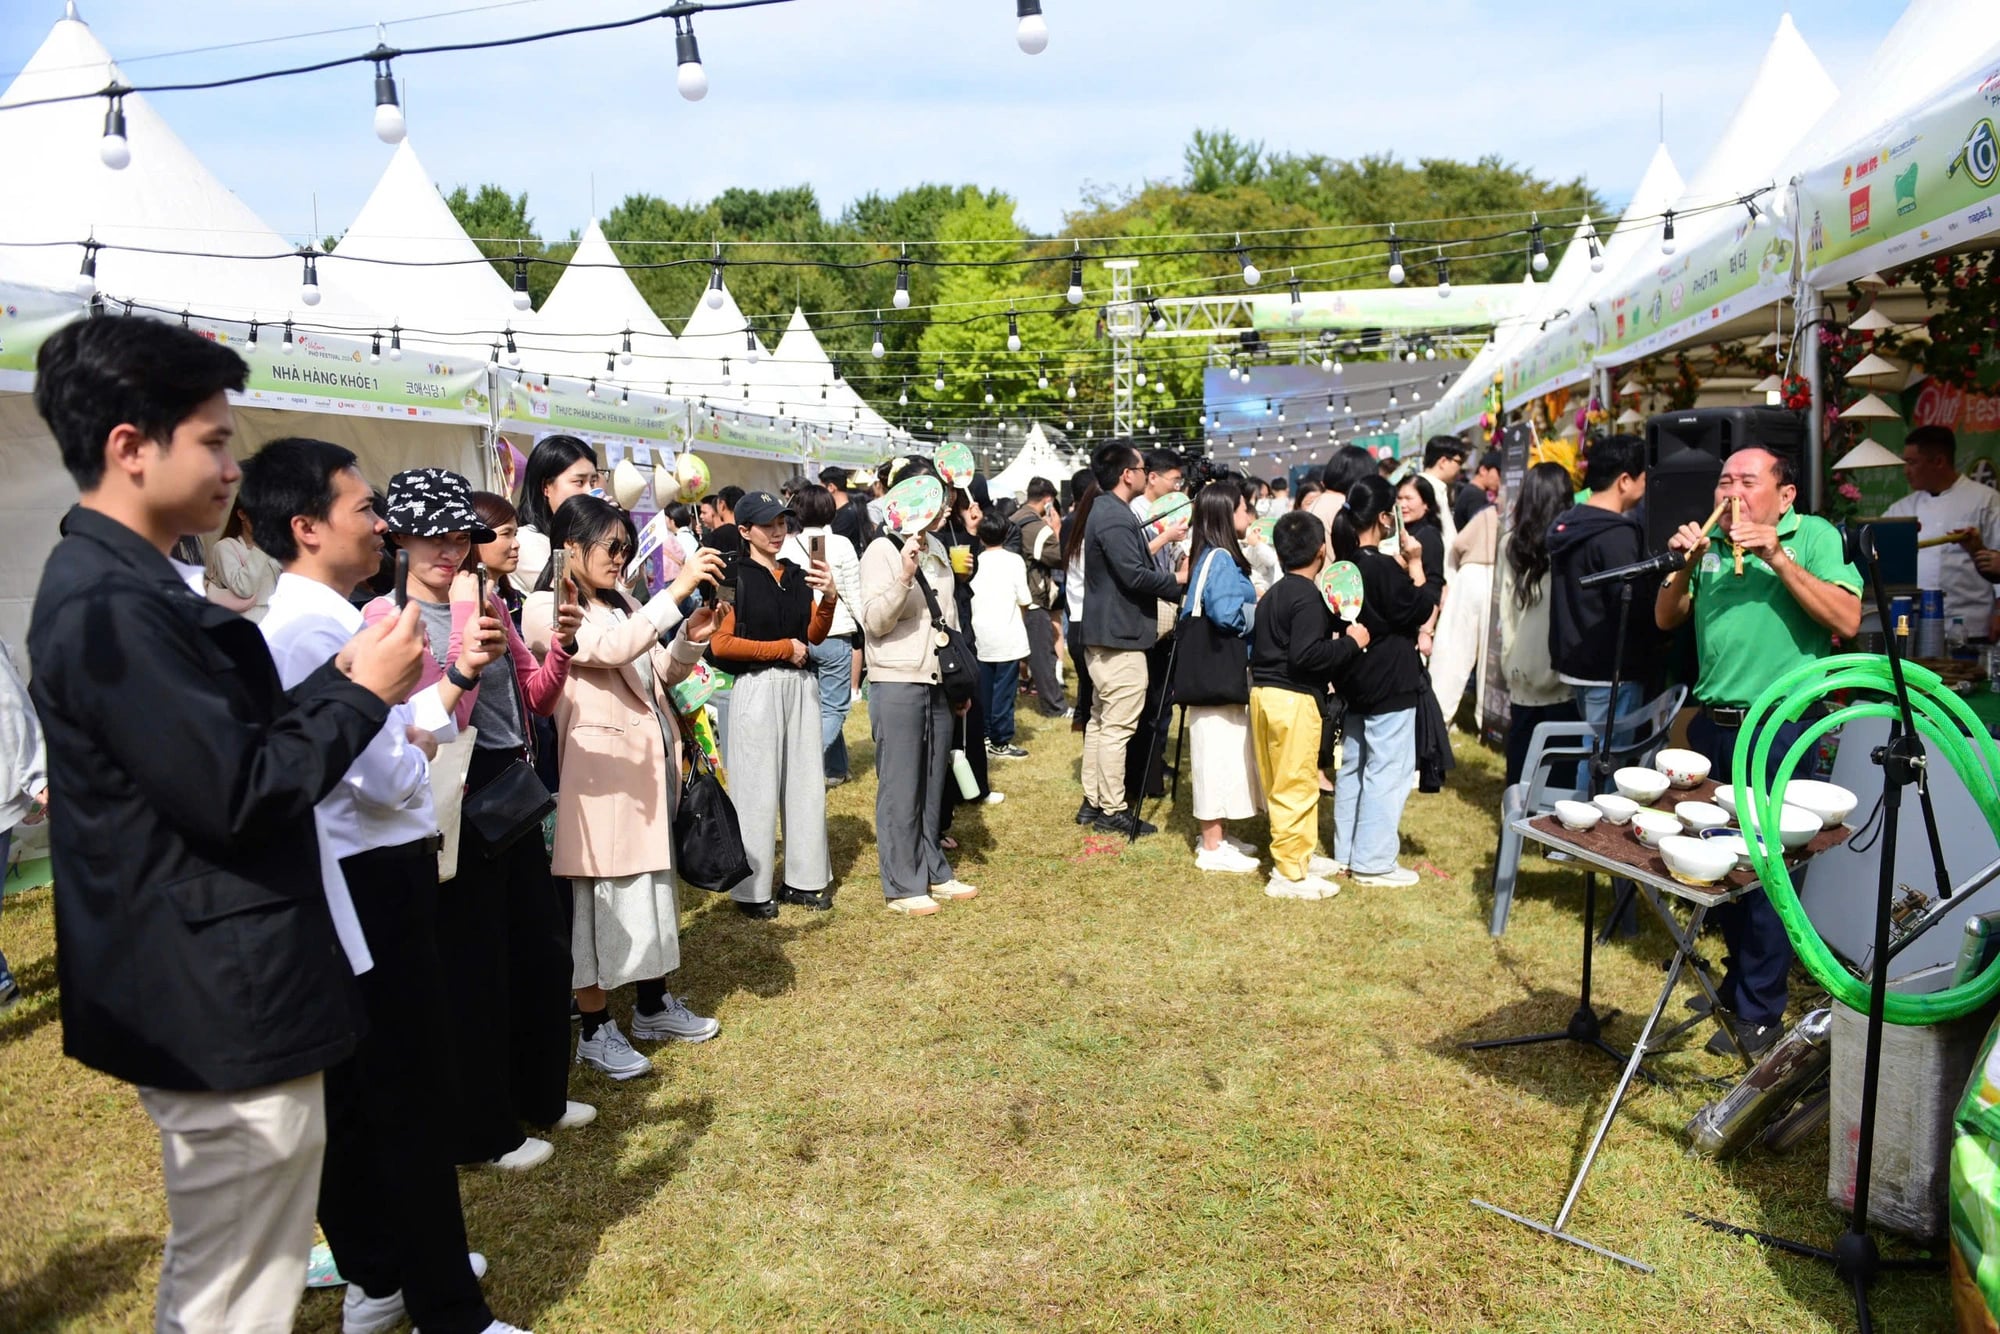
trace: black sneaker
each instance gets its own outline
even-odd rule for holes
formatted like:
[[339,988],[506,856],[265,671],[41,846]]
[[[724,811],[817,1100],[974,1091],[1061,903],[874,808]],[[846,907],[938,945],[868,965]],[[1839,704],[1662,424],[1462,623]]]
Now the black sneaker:
[[[1769,1051],[1783,1034],[1783,1024],[1753,1025],[1732,1018],[1731,1027],[1745,1055],[1754,1061]],[[1734,1055],[1735,1051],[1725,1033],[1717,1031],[1706,1045],[1705,1050],[1712,1054],[1726,1056]]]
[[739,901],[734,901],[736,909],[740,914],[750,918],[763,920],[776,918],[779,914],[779,904],[775,901],[768,901],[759,903]]
[[1091,826],[1103,815],[1102,811],[1087,799],[1081,803],[1075,816],[1075,823],[1080,826]]
[[816,911],[829,911],[833,906],[833,897],[831,888],[814,891],[800,890],[787,885],[778,889],[777,898],[779,902],[801,906]]
[[989,743],[988,752],[990,758],[1007,759],[1018,759],[1028,757],[1029,753],[1026,749],[1012,743],[997,745]]
[[1101,813],[1091,826],[1098,831],[1134,838],[1146,836],[1157,832],[1156,826],[1139,818],[1130,810],[1113,813]]

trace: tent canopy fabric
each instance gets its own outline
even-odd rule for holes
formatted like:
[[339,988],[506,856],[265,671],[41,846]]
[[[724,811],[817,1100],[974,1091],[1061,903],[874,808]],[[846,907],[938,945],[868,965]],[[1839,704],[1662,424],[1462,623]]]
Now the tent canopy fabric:
[[[640,387],[660,386],[673,380],[679,367],[677,339],[646,302],[612,250],[597,219],[593,218],[580,238],[574,255],[540,309],[528,317],[517,317],[517,325],[531,331],[518,341],[528,370]],[[631,330],[633,362],[606,372],[607,353],[623,350],[622,333]]]
[[1000,472],[988,480],[989,493],[994,497],[1012,496],[1018,499],[1025,496],[1027,486],[1035,477],[1043,477],[1059,485],[1075,471],[1074,465],[1059,455],[1038,421],[1031,425],[1017,454]]

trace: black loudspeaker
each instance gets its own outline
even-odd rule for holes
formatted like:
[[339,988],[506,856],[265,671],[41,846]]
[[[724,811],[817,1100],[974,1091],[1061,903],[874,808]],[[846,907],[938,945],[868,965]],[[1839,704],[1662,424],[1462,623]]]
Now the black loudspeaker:
[[1806,439],[1804,416],[1792,410],[1745,406],[1697,409],[1653,415],[1646,424],[1647,465],[1646,522],[1648,549],[1663,552],[1669,539],[1682,524],[1703,521],[1714,509],[1713,493],[1723,460],[1737,449],[1755,445],[1789,457],[1797,467],[1803,459]]

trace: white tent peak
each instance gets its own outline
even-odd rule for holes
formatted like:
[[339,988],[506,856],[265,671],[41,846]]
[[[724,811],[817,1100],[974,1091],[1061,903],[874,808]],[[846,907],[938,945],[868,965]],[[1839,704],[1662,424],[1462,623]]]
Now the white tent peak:
[[1699,171],[1689,180],[1683,202],[1689,205],[1718,202],[1739,196],[1748,188],[1768,183],[1770,174],[1803,131],[1835,103],[1839,94],[1833,81],[1800,34],[1787,13],[1780,20],[1749,87]]
[[[225,316],[284,308],[298,300],[298,263],[246,257],[284,254],[294,248],[216,179],[139,93],[122,98],[132,159],[124,170],[109,169],[99,158],[105,108],[97,97],[16,108],[6,113],[6,188],[0,191],[0,239],[19,242],[72,241],[77,246],[11,247],[3,255],[8,280],[69,291],[79,274],[83,240],[156,249],[192,249],[247,258],[217,259],[111,250],[98,256],[98,281],[107,296]],[[0,106],[98,92],[109,82],[125,83],[123,74],[88,25],[70,13],[54,23],[41,45],[0,97]]]
[[[326,307],[341,313],[357,307],[391,317],[400,324],[442,331],[498,329],[508,322],[524,327],[512,305],[512,291],[461,227],[406,137],[398,147],[366,202],[319,270]],[[373,263],[339,262],[355,259],[399,262]]]

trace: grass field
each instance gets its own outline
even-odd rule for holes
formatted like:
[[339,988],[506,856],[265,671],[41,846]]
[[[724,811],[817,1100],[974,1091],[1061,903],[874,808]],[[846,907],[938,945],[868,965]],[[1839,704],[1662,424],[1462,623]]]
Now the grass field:
[[[1825,1146],[1720,1164],[1685,1155],[1678,1131],[1711,1089],[1637,1089],[1570,1224],[1575,1233],[1658,1268],[1647,1277],[1472,1208],[1469,1196],[1549,1219],[1615,1082],[1609,1061],[1563,1046],[1467,1055],[1460,1040],[1561,1026],[1573,1005],[1581,897],[1575,873],[1529,858],[1507,936],[1485,934],[1500,764],[1464,742],[1450,791],[1411,798],[1404,851],[1425,881],[1407,892],[1347,888],[1332,902],[1274,902],[1255,878],[1197,874],[1184,814],[1131,849],[1073,827],[1078,737],[1023,710],[1028,759],[993,766],[1007,802],[960,818],[959,874],[983,893],[928,920],[902,921],[882,911],[872,840],[873,784],[866,777],[830,794],[838,909],[754,924],[696,890],[676,989],[724,1024],[718,1041],[660,1052],[656,1077],[621,1086],[579,1070],[571,1094],[601,1108],[595,1125],[559,1137],[557,1158],[526,1177],[464,1176],[468,1231],[493,1264],[485,1286],[497,1314],[535,1330],[1154,1328],[1237,1330],[1850,1330],[1850,1302],[1823,1269],[1699,1229],[1680,1217],[1689,1208],[1789,1234],[1830,1240],[1842,1220],[1824,1204]],[[30,997],[0,1024],[0,1331],[149,1329],[151,1287],[165,1229],[155,1139],[130,1090],[60,1057],[49,895],[9,900],[0,935]],[[1609,1035],[1628,1042],[1657,988],[1667,938],[1657,930],[1599,951],[1599,1005],[1625,1008]],[[1876,1290],[1879,1329],[1949,1329],[1942,1279],[1895,1275]],[[1728,1073],[1694,1034],[1660,1068],[1678,1077]],[[338,1295],[310,1293],[300,1328],[338,1331]],[[871,760],[864,709],[848,725],[859,773]]]

